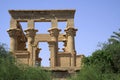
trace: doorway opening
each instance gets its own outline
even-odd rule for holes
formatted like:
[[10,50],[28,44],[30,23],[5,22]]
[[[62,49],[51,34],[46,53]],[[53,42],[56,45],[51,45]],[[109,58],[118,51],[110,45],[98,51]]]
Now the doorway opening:
[[58,46],[59,50],[57,51],[62,52],[63,52],[64,45],[63,47],[64,43],[62,42],[58,42]]
[[42,60],[41,63],[41,67],[50,67],[50,62],[49,57],[50,59],[50,53],[49,48],[47,42],[39,42],[39,48],[41,48],[40,53],[39,51],[39,56]]

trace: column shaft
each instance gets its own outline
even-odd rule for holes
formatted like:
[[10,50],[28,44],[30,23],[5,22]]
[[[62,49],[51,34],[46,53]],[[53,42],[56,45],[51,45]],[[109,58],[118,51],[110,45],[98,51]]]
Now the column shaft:
[[49,42],[50,49],[51,55],[50,60],[51,58],[50,63],[51,61],[51,67],[53,67],[57,66],[57,60],[58,46],[58,37],[59,33],[61,30],[57,28],[50,28],[52,29],[48,30],[50,33],[51,38],[51,42]]
[[27,51],[29,51],[30,55],[29,61],[29,65],[32,66],[33,64],[32,58],[33,56],[32,51],[33,53],[32,44],[32,40],[33,38],[32,37],[28,37],[28,47]]
[[17,36],[19,35],[19,31],[20,31],[17,27],[17,21],[15,19],[11,18],[10,23],[10,29],[7,31],[10,37],[10,51],[14,53],[14,52],[17,48]]
[[68,44],[67,48],[68,50],[71,54],[71,66],[74,67],[75,65],[75,59],[76,55],[75,54],[75,50],[74,37],[72,36],[68,36],[68,43],[66,44]]
[[16,49],[16,40],[15,39],[17,38],[11,37],[10,38],[10,52],[14,52]]
[[27,38],[28,42],[28,49],[26,50],[31,51],[32,49],[32,44],[33,38],[31,37],[29,37]]
[[17,38],[20,34],[20,30],[18,29],[10,29],[7,31],[10,37],[10,51],[14,53],[15,50],[17,50],[17,46],[18,42],[17,44]]
[[74,37],[76,33],[77,29],[73,28],[70,28],[70,27],[65,30],[66,31],[67,39],[67,51],[71,53],[71,67],[74,67],[76,63],[75,64],[76,60],[76,54],[74,41]]
[[25,30],[28,42],[28,47],[27,52],[28,50],[30,54],[29,63],[30,66],[34,66],[36,64],[32,64],[34,63],[33,57],[35,56],[33,56],[35,49],[33,48],[34,42],[35,37],[36,33],[38,30],[32,29],[28,29],[26,30]]
[[33,58],[33,65],[36,66],[36,54],[37,46],[34,45],[32,46],[33,50],[33,56],[32,54]]
[[67,47],[68,51],[71,52],[75,51],[75,50],[74,37],[72,36],[68,36],[67,40],[68,38]]
[[48,42],[49,46],[50,54],[51,52],[50,57],[50,67],[55,67],[56,66],[56,62],[57,60],[55,47],[55,42]]

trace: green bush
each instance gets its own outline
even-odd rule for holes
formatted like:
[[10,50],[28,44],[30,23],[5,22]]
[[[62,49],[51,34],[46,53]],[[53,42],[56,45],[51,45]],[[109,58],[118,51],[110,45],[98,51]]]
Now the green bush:
[[90,66],[86,65],[79,71],[81,72],[79,72],[74,76],[68,79],[69,80],[120,80],[120,74],[114,73],[109,73],[111,72],[107,73],[101,73],[101,72],[98,67],[99,66],[92,65],[88,65]]
[[74,75],[70,80],[102,80],[100,79],[100,75],[99,71],[96,70],[98,69],[94,68],[95,66],[90,65],[92,66],[85,66],[80,70],[81,71],[77,73],[75,77]]
[[22,78],[22,80],[51,80],[50,74],[51,76],[50,72],[46,72],[40,68],[36,67],[29,67],[23,70],[23,75],[21,76]]
[[28,67],[27,65],[27,67],[23,65],[15,65],[17,64],[14,58],[14,56],[13,58],[7,50],[6,50],[4,45],[2,44],[0,44],[0,80],[51,80],[50,74],[51,76],[50,72],[47,72],[41,69],[42,68],[34,67]]
[[107,43],[102,44],[102,45],[101,49],[97,50],[94,52],[93,52],[91,56],[87,57],[86,56],[83,60],[84,65],[83,67],[78,74],[70,79],[71,80],[120,80],[120,32],[114,32],[114,36],[113,34],[110,39],[109,39]]

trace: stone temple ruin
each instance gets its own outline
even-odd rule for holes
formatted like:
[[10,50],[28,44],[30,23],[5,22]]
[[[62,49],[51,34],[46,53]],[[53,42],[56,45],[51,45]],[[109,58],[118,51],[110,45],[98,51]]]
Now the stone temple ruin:
[[[47,42],[49,46],[48,45],[50,52],[50,67],[47,69],[54,71],[64,71],[73,72],[81,69],[81,60],[83,56],[84,55],[75,55],[77,54],[75,48],[75,40],[74,38],[76,34],[77,29],[75,28],[74,27],[74,18],[75,10],[9,10],[10,16],[11,14],[10,27],[8,31],[7,31],[10,37],[10,50],[16,58],[19,63],[26,64],[30,66],[36,66],[36,64],[41,64],[42,59],[38,56],[40,52],[41,48],[39,48],[38,43],[43,42]],[[51,26],[50,29],[48,29],[49,34],[37,34],[38,29],[35,29],[34,24],[36,22],[51,22]],[[67,24],[65,30],[64,28],[65,33],[64,34],[60,34],[61,29],[58,28],[58,22],[66,22]],[[64,44],[63,52],[59,52],[58,49],[59,49],[58,44],[58,42],[63,42]],[[27,22],[28,26],[26,30],[23,30],[21,25],[20,22]],[[42,27],[41,25],[40,27]]]

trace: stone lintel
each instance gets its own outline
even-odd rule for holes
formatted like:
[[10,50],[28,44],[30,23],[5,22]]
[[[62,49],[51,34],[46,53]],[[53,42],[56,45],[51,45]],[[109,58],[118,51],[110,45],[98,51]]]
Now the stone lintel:
[[74,18],[75,10],[9,10],[9,12],[13,19],[16,19],[18,21],[26,21],[30,19],[32,19],[37,22],[38,21],[43,22],[41,21],[46,22],[50,22],[52,19],[57,18],[58,21],[67,21],[68,18]]
[[[35,39],[36,43],[39,42],[48,42],[52,40],[50,38],[52,37],[48,34],[36,34]],[[65,39],[64,34],[59,34],[58,39],[59,42],[66,41],[66,37]]]

